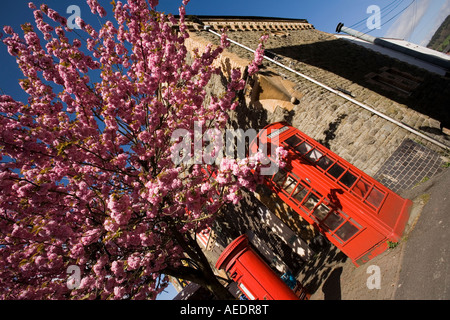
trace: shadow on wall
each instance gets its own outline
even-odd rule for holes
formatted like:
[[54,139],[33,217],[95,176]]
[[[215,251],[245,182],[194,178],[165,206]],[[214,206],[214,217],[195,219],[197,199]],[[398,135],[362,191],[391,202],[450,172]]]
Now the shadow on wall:
[[[430,117],[440,121],[444,127],[450,128],[450,112],[448,112],[448,106],[450,99],[450,78],[437,75],[416,67],[359,46],[342,39],[336,39],[299,45],[270,48],[270,51],[278,55],[287,57],[322,69],[347,79],[382,95]],[[407,73],[414,79],[418,78],[422,80],[414,90],[407,94],[391,86],[368,79],[370,73],[379,74],[383,68],[394,68],[402,74]]]
[[[274,231],[271,225],[268,225],[261,221],[258,213],[258,207],[263,205],[250,193],[245,192],[242,200],[236,205],[226,205],[222,208],[220,213],[215,222],[214,229],[218,236],[216,242],[224,248],[236,238],[243,234],[250,235],[255,238],[255,242],[260,242],[264,245],[258,247],[256,251],[267,250],[264,252],[259,252],[262,258],[273,257],[275,258],[274,253],[276,253],[276,258],[281,260],[293,273],[298,273],[304,262],[302,258],[292,250],[292,248],[282,241]],[[272,261],[265,261],[270,265],[274,262]]]
[[331,141],[336,137],[335,133],[344,118],[345,119],[348,115],[344,113],[338,116],[336,120],[330,123],[329,122],[329,126],[324,132],[325,138],[323,139],[318,140],[318,142],[324,146],[329,149],[331,149],[330,144]]

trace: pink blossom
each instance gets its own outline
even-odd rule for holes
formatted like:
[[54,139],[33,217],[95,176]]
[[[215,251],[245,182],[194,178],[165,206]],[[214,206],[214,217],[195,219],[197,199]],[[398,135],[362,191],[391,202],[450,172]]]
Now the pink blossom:
[[141,259],[139,255],[137,253],[130,256],[127,261],[127,265],[129,270],[136,270],[140,265]]
[[84,254],[85,253],[83,244],[79,243],[78,243],[72,247],[71,252],[71,257],[75,259],[82,257]]
[[153,9],[155,9],[159,2],[159,0],[149,0],[150,7]]
[[289,152],[282,147],[280,146],[276,148],[276,157],[277,163],[281,168],[285,167],[288,154],[288,153]]
[[126,290],[124,287],[120,286],[121,287],[118,286],[114,287],[114,297],[115,299],[119,299],[123,298],[124,294],[125,296]]
[[268,38],[268,34],[265,34],[261,36],[259,45],[258,46],[255,52],[255,55],[253,60],[248,68],[248,72],[250,76],[254,75],[259,69],[259,67],[262,63],[264,58],[264,44],[267,40]]
[[96,241],[98,241],[100,233],[101,233],[101,229],[97,228],[98,229],[92,229],[86,232],[83,236],[81,240],[82,244],[86,246]]
[[[80,37],[73,38],[66,26],[66,18],[47,5],[36,6],[30,2],[36,28],[42,35],[35,33],[32,24],[23,24],[23,37],[7,26],[3,28],[5,35],[1,41],[16,60],[23,76],[20,85],[29,101],[17,101],[7,95],[0,95],[0,204],[0,231],[3,235],[0,250],[0,299],[125,298],[153,298],[165,287],[167,280],[159,277],[169,268],[179,268],[185,256],[180,239],[191,240],[191,234],[212,224],[220,207],[226,202],[237,204],[241,198],[241,187],[251,188],[258,180],[258,162],[224,159],[220,165],[211,164],[214,175],[205,172],[203,164],[174,165],[171,154],[175,147],[170,135],[177,129],[184,129],[191,138],[194,120],[221,133],[228,122],[227,112],[238,105],[237,93],[246,86],[240,70],[232,70],[223,94],[206,94],[211,77],[221,71],[213,63],[229,44],[224,32],[219,47],[209,45],[189,58],[185,42],[189,36],[185,23],[187,0],[181,1],[179,18],[154,11],[159,1],[134,0],[115,4],[111,21],[90,25],[78,17]],[[69,291],[64,280],[69,265],[79,265],[83,277],[79,288]],[[92,13],[105,17],[106,11],[96,0],[86,0]],[[263,47],[261,42],[249,71],[254,72],[262,61]],[[179,32],[174,32],[173,24],[179,25]],[[216,147],[214,156],[221,150]],[[193,150],[186,150],[191,157]]]
[[111,266],[111,270],[114,274],[115,276],[119,278],[124,276],[124,265],[123,261],[114,261]]
[[81,289],[94,289],[95,283],[95,278],[91,276],[86,276],[81,279],[80,286]]

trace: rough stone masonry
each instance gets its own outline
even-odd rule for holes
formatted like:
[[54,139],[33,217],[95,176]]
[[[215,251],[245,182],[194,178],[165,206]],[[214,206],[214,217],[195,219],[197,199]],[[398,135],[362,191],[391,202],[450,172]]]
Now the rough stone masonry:
[[[250,31],[250,27],[245,30],[228,32],[229,38],[251,48],[256,48],[262,32],[268,32],[270,36],[266,44],[266,54],[280,62],[335,89],[342,91],[359,101],[411,127],[421,131],[445,144],[450,145],[450,138],[445,128],[450,126],[450,113],[447,108],[450,103],[450,79],[430,73],[426,71],[351,43],[310,27],[304,27],[306,21],[302,20],[303,28],[274,28],[264,31],[262,27],[257,31]],[[234,126],[244,129],[253,128],[257,130],[272,122],[287,121],[373,177],[400,146],[406,138],[438,152],[444,162],[447,153],[442,149],[380,117],[278,66],[266,61],[260,73],[259,77],[272,78],[272,86],[285,93],[286,98],[270,99],[259,101],[253,97],[261,96],[261,91],[269,90],[270,85],[260,88],[258,77],[250,82],[246,92],[246,104],[240,106],[232,116]],[[227,58],[220,63],[230,66],[243,66],[252,59],[252,53],[235,45],[231,45],[227,50]],[[201,39],[201,46],[210,42],[218,44],[220,40],[214,35],[205,31],[196,31],[191,33],[195,39]],[[212,90],[218,90],[223,83],[220,78],[210,85]],[[291,84],[280,88],[280,77]]]

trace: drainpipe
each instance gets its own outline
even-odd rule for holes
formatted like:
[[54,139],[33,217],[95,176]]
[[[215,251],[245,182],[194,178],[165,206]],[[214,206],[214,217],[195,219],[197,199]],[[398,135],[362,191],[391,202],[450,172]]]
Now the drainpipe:
[[[266,56],[264,56],[264,60],[265,59],[315,84],[355,104],[372,113],[377,115],[382,118],[401,127],[409,132],[414,134],[446,150],[450,150],[450,147],[418,131],[411,127],[388,116],[376,110],[371,107],[356,100],[348,96],[343,93],[328,86],[314,79],[291,68],[282,64],[277,61]],[[233,40],[227,39],[232,43],[237,45],[253,53],[256,51]],[[220,39],[221,35],[220,34],[212,30],[211,31],[211,27],[206,25],[203,29],[219,37]]]
[[374,43],[376,38],[374,37],[355,30],[347,27],[345,27],[343,23],[339,23],[337,26],[336,31],[338,33],[343,32],[353,36],[371,43]]

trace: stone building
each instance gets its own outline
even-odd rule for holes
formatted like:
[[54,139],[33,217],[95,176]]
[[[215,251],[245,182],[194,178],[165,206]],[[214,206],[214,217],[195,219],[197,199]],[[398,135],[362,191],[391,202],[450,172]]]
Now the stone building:
[[[187,20],[190,36],[186,43],[189,50],[197,48],[201,51],[208,43],[219,44],[221,39],[213,32],[219,33],[225,28],[230,39],[246,47],[233,44],[223,53],[216,63],[222,68],[223,74],[213,79],[207,88],[216,92],[224,89],[230,69],[238,66],[243,70],[253,58],[253,53],[246,48],[255,49],[263,32],[269,34],[265,55],[274,61],[265,61],[259,73],[247,81],[247,86],[240,98],[242,102],[235,111],[230,113],[230,126],[234,128],[258,130],[273,122],[285,121],[296,127],[371,176],[377,179],[398,193],[408,189],[439,172],[443,166],[449,164],[450,132],[450,77],[434,73],[365,47],[345,38],[317,30],[306,20],[248,17],[228,17],[190,16]],[[213,265],[225,246],[242,233],[247,233],[260,253],[272,267],[280,272],[286,267],[297,275],[302,272],[302,265],[312,258],[316,259],[320,248],[315,246],[316,232],[291,210],[263,188],[255,194],[249,194],[243,203],[236,207],[223,210],[205,244],[205,250]],[[337,259],[341,259],[338,252],[326,252]],[[298,253],[299,247],[304,249],[303,255]],[[369,107],[363,109],[358,103]]]

